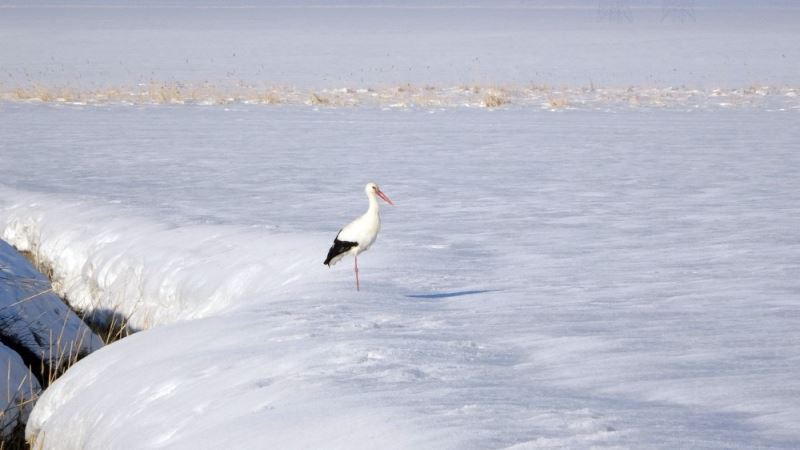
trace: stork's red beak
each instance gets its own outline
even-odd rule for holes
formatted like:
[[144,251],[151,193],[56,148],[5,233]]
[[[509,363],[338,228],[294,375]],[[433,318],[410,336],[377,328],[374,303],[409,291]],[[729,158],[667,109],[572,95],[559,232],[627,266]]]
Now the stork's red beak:
[[378,191],[376,192],[379,197],[391,205],[395,205],[394,204],[390,198],[380,190],[376,190]]

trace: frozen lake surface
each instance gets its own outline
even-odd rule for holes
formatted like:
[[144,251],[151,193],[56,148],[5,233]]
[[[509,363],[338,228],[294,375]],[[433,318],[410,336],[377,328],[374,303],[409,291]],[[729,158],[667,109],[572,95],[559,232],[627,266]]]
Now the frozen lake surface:
[[[86,448],[218,446],[233,440],[245,446],[408,447],[479,448],[508,446],[711,448],[796,447],[800,435],[799,345],[800,189],[797,113],[750,110],[706,112],[610,112],[448,109],[444,110],[315,109],[303,107],[216,106],[90,107],[2,104],[3,170],[0,218],[9,241],[38,248],[56,267],[56,285],[79,307],[112,306],[131,316],[134,327],[156,327],[99,351],[78,364],[47,391],[34,412],[28,432]],[[355,292],[349,260],[330,270],[320,264],[338,227],[367,208],[361,185],[375,179],[398,205],[383,208],[383,230],[375,246],[361,258],[362,292]]]

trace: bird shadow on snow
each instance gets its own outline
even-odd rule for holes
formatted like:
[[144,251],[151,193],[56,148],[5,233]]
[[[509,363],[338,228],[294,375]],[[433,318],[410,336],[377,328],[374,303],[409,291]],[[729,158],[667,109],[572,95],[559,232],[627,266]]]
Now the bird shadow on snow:
[[499,290],[493,289],[487,289],[483,290],[469,290],[448,292],[444,292],[425,294],[409,294],[404,296],[408,298],[431,299],[435,299],[455,297],[485,293],[490,292],[495,292]]

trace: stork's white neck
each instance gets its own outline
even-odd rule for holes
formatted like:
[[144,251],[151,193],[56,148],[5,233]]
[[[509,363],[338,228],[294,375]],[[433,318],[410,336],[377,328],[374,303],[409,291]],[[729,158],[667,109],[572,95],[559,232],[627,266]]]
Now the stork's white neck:
[[376,194],[373,192],[367,192],[367,196],[369,200],[369,207],[367,211],[367,215],[379,215],[379,206]]

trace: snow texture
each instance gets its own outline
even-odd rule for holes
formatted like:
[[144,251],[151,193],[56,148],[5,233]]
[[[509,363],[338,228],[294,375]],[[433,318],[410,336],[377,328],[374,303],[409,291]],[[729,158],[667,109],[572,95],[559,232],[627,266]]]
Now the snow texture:
[[[3,131],[7,173],[2,196],[3,236],[21,247],[35,246],[54,268],[55,283],[81,306],[111,307],[131,316],[135,327],[153,327],[82,360],[43,394],[27,432],[76,447],[216,447],[234,439],[244,447],[399,447],[480,448],[518,445],[729,448],[794,447],[799,438],[797,293],[799,196],[796,115],[790,112],[605,113],[454,110],[443,112],[192,107],[90,108],[5,105]],[[398,206],[384,209],[382,236],[361,259],[362,292],[356,293],[347,263],[330,270],[321,263],[337,228],[366,209],[361,180],[365,172],[380,183]]]
[[[308,448],[796,448],[800,439],[800,277],[800,131],[797,126],[797,8],[698,8],[696,23],[658,25],[658,10],[638,11],[633,24],[602,23],[585,3],[566,12],[531,8],[193,8],[162,9],[64,8],[58,39],[43,40],[34,8],[8,8],[6,31],[22,45],[0,48],[0,61],[19,61],[7,71],[6,87],[28,86],[25,69],[47,85],[86,89],[154,82],[285,83],[314,92],[375,84],[424,86],[562,84],[576,92],[593,82],[604,89],[632,84],[662,92],[678,89],[727,92],[742,86],[767,86],[768,99],[739,108],[715,107],[633,108],[618,100],[587,108],[464,107],[296,104],[271,106],[235,102],[143,105],[108,102],[0,102],[0,234],[17,248],[34,250],[53,270],[53,286],[79,308],[117,310],[142,331],[86,357],[46,390],[31,415],[26,434],[45,448]],[[356,292],[349,258],[330,270],[321,263],[337,229],[366,210],[363,184],[375,180],[397,205],[382,208],[382,230],[375,245],[359,259],[362,292]]]

